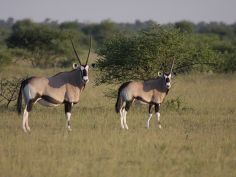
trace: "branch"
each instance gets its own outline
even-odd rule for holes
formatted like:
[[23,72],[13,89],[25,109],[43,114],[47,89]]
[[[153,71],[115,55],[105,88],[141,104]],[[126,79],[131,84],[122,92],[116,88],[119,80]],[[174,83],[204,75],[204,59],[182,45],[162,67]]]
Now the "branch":
[[218,64],[214,63],[193,63],[191,64],[183,65],[176,68],[173,70],[178,70],[183,68],[191,66],[197,65],[201,64],[199,65],[210,65],[215,66]]

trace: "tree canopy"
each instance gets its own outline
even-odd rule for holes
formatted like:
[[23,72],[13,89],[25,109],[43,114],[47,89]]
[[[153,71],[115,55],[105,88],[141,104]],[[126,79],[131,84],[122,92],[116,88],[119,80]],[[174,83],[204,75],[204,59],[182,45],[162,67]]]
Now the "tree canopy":
[[[192,70],[195,63],[196,64],[217,63],[218,57],[217,53],[210,47],[206,41],[209,38],[202,36],[186,34],[180,32],[182,31],[171,26],[167,27],[158,26],[130,35],[126,35],[120,34],[108,40],[104,43],[103,47],[98,50],[99,58],[97,63],[100,70],[97,80],[98,83],[107,83],[122,82],[134,79],[142,79],[140,80],[157,77],[162,65],[165,71],[168,72],[172,62],[175,58],[175,68],[182,68],[182,66],[188,66],[187,70]],[[210,70],[209,66],[205,69],[202,65],[201,69]],[[186,71],[186,69],[181,72]]]

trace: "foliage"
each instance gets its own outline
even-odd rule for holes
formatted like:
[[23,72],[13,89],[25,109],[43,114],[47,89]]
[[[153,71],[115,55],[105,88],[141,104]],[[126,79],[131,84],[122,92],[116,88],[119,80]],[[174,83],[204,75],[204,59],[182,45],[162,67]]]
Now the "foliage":
[[229,53],[225,53],[221,55],[222,59],[221,61],[221,65],[218,66],[219,71],[229,72],[233,72],[236,71],[236,50],[235,48],[234,52]]
[[176,22],[175,25],[176,28],[180,29],[180,31],[185,33],[189,33],[193,32],[193,23],[186,21],[179,21],[181,22]]
[[5,47],[0,46],[0,68],[5,66],[11,63],[12,59],[11,54],[7,48]]
[[[132,35],[125,35],[121,34],[114,37],[109,40],[107,40],[103,47],[98,50],[99,58],[97,62],[100,72],[97,79],[97,84],[104,83],[122,82],[134,79],[140,79],[142,80],[150,78],[157,77],[158,71],[160,71],[160,66],[163,66],[164,71],[168,72],[172,62],[175,58],[175,67],[181,71],[191,70],[194,64],[208,63],[212,61],[217,57],[216,53],[212,50],[204,40],[206,38],[188,34],[185,35],[179,30],[170,26],[168,27],[156,26],[156,27],[136,33]],[[187,69],[181,69],[187,65]],[[201,70],[204,70],[203,66]]]
[[110,20],[107,20],[103,21],[99,24],[94,24],[88,25],[82,28],[82,30],[85,34],[90,35],[90,33],[97,42],[100,46],[105,40],[110,38],[111,37],[116,33],[120,31],[119,30],[117,26],[114,22],[111,22]]
[[[100,23],[83,23],[76,21],[67,21],[59,23],[48,18],[43,22],[37,23],[27,19],[18,21],[16,21],[12,18],[8,18],[7,20],[0,20],[0,48],[3,53],[1,53],[1,58],[5,58],[6,61],[8,56],[14,60],[28,59],[34,67],[52,67],[57,66],[62,67],[69,64],[74,56],[69,39],[71,37],[78,47],[80,55],[88,45],[88,35],[93,35],[93,48],[104,48],[103,44],[106,41],[113,40],[114,36],[128,36],[127,40],[131,40],[132,36],[136,36],[139,41],[142,32],[139,30],[145,31],[158,24],[153,20],[143,21],[137,20],[133,23],[116,23],[110,20],[105,20]],[[185,50],[181,52],[185,59],[192,61],[192,59],[197,60],[198,63],[201,55],[203,61],[210,60],[216,62],[217,60],[217,71],[211,67],[201,65],[201,71],[213,70],[216,72],[234,72],[236,67],[232,67],[234,63],[235,50],[236,46],[236,23],[232,24],[227,24],[220,22],[212,22],[208,23],[202,22],[195,24],[189,21],[180,21],[173,24],[167,24],[161,25],[162,29],[171,27],[178,31],[179,38],[181,46],[176,48],[176,49],[193,47],[189,52]],[[190,71],[194,68],[196,68],[193,62],[185,61],[180,61],[184,64],[188,64],[190,66],[183,69],[186,71]],[[200,56],[188,58],[191,52],[193,52],[193,48]],[[154,50],[152,45],[150,51]],[[210,55],[207,60],[206,55]],[[213,50],[215,54],[209,51]],[[6,49],[6,46],[11,49]],[[12,62],[5,63],[8,64]],[[150,44],[151,42],[146,43]]]
[[71,29],[64,28],[60,30],[56,27],[43,24],[38,24],[34,23],[29,20],[22,20],[24,21],[19,21],[14,24],[12,28],[12,32],[7,41],[8,46],[12,48],[17,48],[25,50],[31,53],[32,57],[27,58],[31,61],[33,66],[43,67],[48,66],[53,66],[59,62],[58,59],[64,58],[63,55],[67,55],[71,56],[71,46],[69,38],[80,38],[82,37],[84,41],[85,36],[80,33],[76,32],[75,30]]
[[210,34],[216,34],[220,36],[222,38],[229,38],[229,39],[233,37],[234,35],[234,29],[228,25],[227,25],[223,23],[212,22],[208,24],[203,22],[201,23],[199,23],[198,28],[199,28],[198,31],[199,33]]

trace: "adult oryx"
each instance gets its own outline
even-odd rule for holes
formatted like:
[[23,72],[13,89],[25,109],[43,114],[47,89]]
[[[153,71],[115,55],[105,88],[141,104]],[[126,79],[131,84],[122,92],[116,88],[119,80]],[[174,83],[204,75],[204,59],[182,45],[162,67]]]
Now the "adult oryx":
[[161,73],[159,77],[155,79],[147,80],[140,82],[131,81],[129,82],[123,83],[120,87],[118,91],[118,95],[117,100],[115,107],[117,113],[120,113],[120,121],[122,130],[124,128],[128,129],[128,126],[126,120],[126,116],[129,109],[133,102],[136,100],[149,105],[149,113],[148,118],[146,123],[146,127],[149,128],[149,122],[152,116],[152,112],[151,111],[152,107],[155,107],[155,112],[158,123],[159,128],[161,128],[160,117],[160,104],[161,104],[168,93],[170,88],[171,88],[171,76],[174,63],[174,59],[171,66],[170,72],[165,72]]
[[31,77],[23,81],[22,81],[17,102],[17,110],[19,114],[21,113],[22,101],[22,93],[25,100],[25,107],[23,115],[23,124],[22,124],[24,132],[31,131],[28,123],[28,115],[32,108],[33,104],[38,102],[45,106],[56,106],[62,104],[64,104],[66,120],[66,125],[69,131],[71,129],[70,122],[72,105],[78,103],[80,96],[88,81],[89,81],[88,76],[88,72],[89,68],[88,63],[91,47],[91,36],[90,39],[90,46],[86,62],[83,66],[77,53],[72,40],[71,41],[72,46],[79,63],[80,64],[73,64],[73,70],[68,72],[61,72],[51,77]]

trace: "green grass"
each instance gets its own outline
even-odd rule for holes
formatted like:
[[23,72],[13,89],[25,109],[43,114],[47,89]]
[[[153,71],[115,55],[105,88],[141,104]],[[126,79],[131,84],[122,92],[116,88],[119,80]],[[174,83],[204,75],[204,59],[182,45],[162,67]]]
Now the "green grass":
[[[21,127],[22,119],[13,110],[12,106],[9,111],[1,107],[0,120],[0,177],[7,177],[40,177],[44,176],[63,177],[76,177],[80,176],[89,177],[164,177],[200,177],[220,177],[224,176],[231,177],[236,176],[236,111],[235,107],[236,95],[236,75],[201,75],[193,74],[189,76],[178,76],[174,81],[175,83],[165,102],[180,98],[180,107],[167,107],[164,102],[161,108],[161,118],[163,129],[159,130],[154,117],[151,121],[150,130],[145,128],[147,113],[147,106],[134,105],[127,116],[129,131],[120,130],[119,115],[114,112],[114,105],[116,100],[104,97],[103,93],[107,86],[94,87],[92,79],[82,95],[81,102],[73,107],[72,114],[72,132],[66,132],[63,105],[56,108],[46,108],[36,104],[29,116],[29,123],[31,127],[31,134],[24,133]],[[19,68],[21,74],[30,71]],[[11,71],[3,73],[7,76],[11,76]],[[35,70],[35,74],[44,72]],[[52,74],[48,69],[45,73]]]

